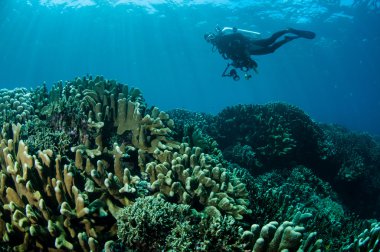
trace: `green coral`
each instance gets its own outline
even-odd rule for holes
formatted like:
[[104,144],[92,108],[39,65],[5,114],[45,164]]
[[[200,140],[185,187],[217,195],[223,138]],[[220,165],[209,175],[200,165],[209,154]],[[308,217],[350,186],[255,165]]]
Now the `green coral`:
[[22,88],[17,88],[13,90],[4,89],[0,89],[0,125],[6,122],[11,123],[23,123],[30,120],[34,117],[34,109],[31,103],[31,99],[32,93],[27,90],[28,89]]
[[157,251],[161,250],[168,251],[230,251],[237,250],[242,251],[239,242],[238,226],[232,217],[222,216],[219,211],[212,207],[207,208],[201,213],[190,209],[189,205],[180,205],[167,202],[160,198],[150,196],[137,199],[133,205],[125,207],[120,213],[117,220],[118,226],[118,236],[122,243],[126,248],[140,251]]
[[54,130],[47,122],[36,118],[32,121],[28,121],[24,124],[24,128],[21,133],[22,133],[21,137],[29,148],[30,152],[34,153],[39,150],[50,149],[59,154],[64,155],[69,154],[71,145],[75,140],[75,134],[68,134],[64,131],[60,131]]
[[353,242],[343,247],[342,246],[342,251],[347,252],[352,252],[356,251],[369,252],[380,251],[380,223],[378,222],[374,222],[372,223],[371,223],[370,227],[366,229],[356,237],[355,238]]
[[169,203],[160,198],[150,196],[143,198],[139,198],[132,206],[126,207],[120,212],[117,218],[118,230],[118,238],[129,248],[141,251],[155,251],[165,249],[167,245],[165,243],[166,238],[178,224],[185,222],[188,217],[191,213],[189,205],[180,205]]
[[204,113],[191,112],[186,110],[180,109],[175,109],[168,112],[168,113],[173,120],[175,120],[174,133],[173,137],[179,141],[187,143],[191,147],[200,147],[204,153],[211,155],[215,158],[222,162],[224,161],[223,155],[216,141],[207,131],[210,130],[213,117]]
[[226,251],[245,251],[249,250],[258,251],[283,251],[284,249],[304,251],[317,251],[322,245],[322,241],[316,239],[316,233],[305,233],[305,228],[302,227],[302,223],[310,215],[298,213],[292,222],[284,222],[280,225],[279,223],[273,221],[261,227],[254,223],[249,230],[245,230],[230,216],[222,215],[216,208],[211,206],[204,209],[202,212],[190,211],[188,207],[183,206],[166,202],[160,198],[148,197],[143,199],[139,199],[131,206],[124,208],[118,218],[119,236],[122,244],[128,249],[135,249],[139,251],[156,251],[160,250],[169,251],[211,251],[215,252]]

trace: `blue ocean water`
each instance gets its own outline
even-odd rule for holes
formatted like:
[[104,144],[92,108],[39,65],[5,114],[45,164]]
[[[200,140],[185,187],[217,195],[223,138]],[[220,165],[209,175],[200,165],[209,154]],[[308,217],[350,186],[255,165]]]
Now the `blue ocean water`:
[[[379,76],[380,54],[380,3],[376,1],[318,1],[314,0],[292,1],[233,1],[228,0],[212,1],[208,0],[186,1],[78,0],[0,0],[0,87],[13,88],[17,86],[34,87],[45,82],[49,85],[59,80],[70,80],[78,76],[90,75],[101,75],[141,89],[149,105],[154,105],[163,110],[179,108],[216,114],[227,106],[238,104],[258,104],[279,101],[297,105],[318,122],[342,124],[352,130],[380,134],[380,80]],[[259,65],[259,74],[253,76],[249,81],[243,80],[237,82],[220,76],[227,63],[217,52],[212,52],[211,47],[203,38],[204,33],[214,31],[215,25],[236,27],[260,32],[263,37],[270,36],[275,31],[289,27],[314,31],[317,35],[315,40],[298,39],[282,47],[273,54],[255,57]]]

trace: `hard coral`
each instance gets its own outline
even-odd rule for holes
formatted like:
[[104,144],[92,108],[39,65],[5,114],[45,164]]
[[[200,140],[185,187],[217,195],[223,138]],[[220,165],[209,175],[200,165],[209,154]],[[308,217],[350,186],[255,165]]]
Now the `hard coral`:
[[338,203],[337,195],[332,189],[330,185],[319,178],[309,169],[305,167],[295,167],[290,172],[281,171],[271,172],[253,179],[253,196],[255,200],[255,204],[252,208],[259,223],[264,223],[270,220],[275,219],[281,221],[292,219],[299,212],[311,213],[313,217],[304,225],[309,228],[312,227],[314,231],[318,232],[318,236],[323,239],[326,246],[329,246],[332,251],[338,250],[341,246],[341,242],[348,239],[357,232],[357,229],[364,226],[366,222],[360,219],[355,215],[343,209],[342,205]]
[[174,204],[166,202],[159,198],[147,197],[138,199],[132,206],[128,206],[121,211],[118,219],[119,237],[127,249],[136,249],[139,251],[155,251],[159,250],[172,251],[251,251],[282,251],[286,250],[293,251],[319,251],[322,245],[322,241],[316,239],[316,233],[311,233],[305,236],[305,228],[302,227],[302,220],[308,218],[308,215],[299,213],[293,222],[284,222],[280,225],[273,221],[261,227],[254,223],[249,230],[245,230],[239,226],[231,216],[226,216],[222,214],[213,206],[206,207],[202,212],[190,211],[188,206]]
[[321,140],[323,135],[317,124],[312,121],[303,111],[296,107],[285,103],[273,103],[265,105],[238,105],[231,107],[225,109],[217,115],[215,119],[216,135],[210,134],[216,139],[224,153],[227,154],[226,158],[230,159],[235,152],[227,151],[229,149],[236,149],[236,146],[247,146],[251,147],[255,160],[247,163],[245,159],[239,155],[233,160],[243,167],[248,167],[254,171],[263,171],[263,168],[270,169],[277,167],[289,167],[295,162],[306,165],[313,162],[314,159],[319,159],[322,152],[323,142]]
[[[113,229],[114,222],[108,205],[112,205],[108,196],[100,192],[86,191],[85,186],[86,177],[79,173],[77,169],[60,156],[56,156],[51,150],[45,150],[31,155],[23,141],[16,141],[6,138],[2,134],[1,147],[1,185],[0,190],[4,196],[1,200],[2,219],[5,224],[5,228],[1,230],[3,239],[13,248],[21,251],[51,248],[72,250],[97,251],[96,247],[99,242],[103,243],[108,239],[114,237],[116,233]],[[13,137],[18,132],[13,130]]]
[[178,152],[171,153],[170,151],[158,151],[155,153],[156,157],[160,162],[155,161],[147,164],[146,172],[149,176],[153,191],[179,203],[189,204],[198,209],[202,209],[207,206],[215,206],[222,212],[230,214],[237,219],[242,219],[244,214],[251,213],[247,207],[249,204],[248,193],[244,184],[235,176],[213,160],[211,157],[201,152],[201,148],[189,148],[186,144],[182,144]]
[[[116,217],[121,208],[130,205],[140,197],[153,195],[175,203],[185,203],[189,206],[201,210],[211,207],[218,209],[230,220],[241,219],[249,213],[247,192],[244,185],[237,177],[230,173],[216,160],[202,152],[200,148],[191,148],[184,144],[173,140],[172,136],[174,123],[167,114],[155,107],[148,110],[138,89],[130,89],[126,86],[100,77],[83,77],[65,83],[57,82],[49,93],[45,88],[36,90],[33,104],[37,118],[23,124],[4,124],[0,138],[0,182],[0,211],[1,215],[0,231],[4,240],[16,250],[54,249],[67,250],[98,251],[103,245],[107,248],[116,237]],[[63,137],[68,148],[60,149],[62,142],[51,143],[51,148],[44,142],[39,142],[42,137],[59,130],[68,137]],[[35,125],[29,125],[34,122],[41,126],[41,130]]]
[[373,222],[370,226],[370,227],[366,229],[360,234],[356,237],[352,243],[343,247],[342,246],[342,251],[347,252],[361,251],[364,252],[380,251],[380,223],[378,222]]
[[118,237],[127,248],[134,249],[141,251],[160,251],[171,245],[169,244],[164,244],[167,237],[177,225],[184,223],[191,214],[190,206],[180,204],[180,205],[169,203],[160,198],[149,196],[147,197],[137,199],[133,205],[125,207],[117,216],[118,232]]
[[[321,125],[323,130],[328,144],[328,155],[320,171],[326,179],[330,181],[336,187],[342,198],[349,207],[360,214],[371,218],[378,217],[380,213],[376,210],[380,207],[379,195],[380,189],[380,170],[378,169],[380,165],[380,143],[376,141],[370,134],[353,132],[341,126],[335,125]],[[365,203],[370,201],[371,204]]]
[[28,89],[22,88],[16,88],[18,89],[10,90],[4,89],[0,89],[0,125],[6,122],[15,123],[22,123],[33,118],[34,114],[34,109],[31,103],[31,99],[32,93],[27,90]]

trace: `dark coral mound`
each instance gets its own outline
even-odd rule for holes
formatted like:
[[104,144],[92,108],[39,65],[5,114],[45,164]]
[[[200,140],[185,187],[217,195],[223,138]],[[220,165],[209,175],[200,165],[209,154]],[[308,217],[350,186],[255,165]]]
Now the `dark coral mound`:
[[359,133],[353,132],[339,125],[324,125],[320,127],[323,129],[326,141],[327,151],[327,157],[322,166],[318,167],[318,171],[324,178],[332,183],[345,203],[352,209],[358,212],[363,216],[379,218],[380,214],[378,210],[380,207],[380,142],[370,135],[365,133]]
[[273,169],[290,167],[296,164],[300,164],[309,166],[319,161],[323,156],[323,133],[316,123],[312,121],[310,117],[297,107],[283,103],[274,103],[265,105],[239,105],[226,108],[215,117],[215,130],[209,132],[216,139],[226,158],[242,166],[251,169],[254,173]]

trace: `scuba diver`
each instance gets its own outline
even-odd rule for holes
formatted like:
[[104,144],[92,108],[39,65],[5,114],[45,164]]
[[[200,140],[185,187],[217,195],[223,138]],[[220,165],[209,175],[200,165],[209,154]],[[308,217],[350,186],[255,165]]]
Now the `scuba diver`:
[[[222,75],[224,77],[231,77],[236,81],[240,79],[239,75],[237,73],[236,69],[239,69],[245,73],[245,79],[250,79],[252,75],[247,72],[252,69],[256,74],[258,66],[257,62],[251,58],[251,55],[263,55],[273,53],[281,46],[295,39],[300,38],[312,39],[315,38],[315,33],[310,31],[298,30],[291,28],[279,31],[273,34],[269,38],[259,39],[260,33],[252,31],[228,27],[221,28],[217,26],[216,29],[216,33],[206,33],[204,36],[205,40],[213,45],[213,52],[217,49],[224,59],[229,59],[233,62],[228,64]],[[232,66],[233,67],[229,72],[228,69]],[[286,34],[292,34],[290,35],[284,36]],[[283,36],[281,40],[278,39]]]

